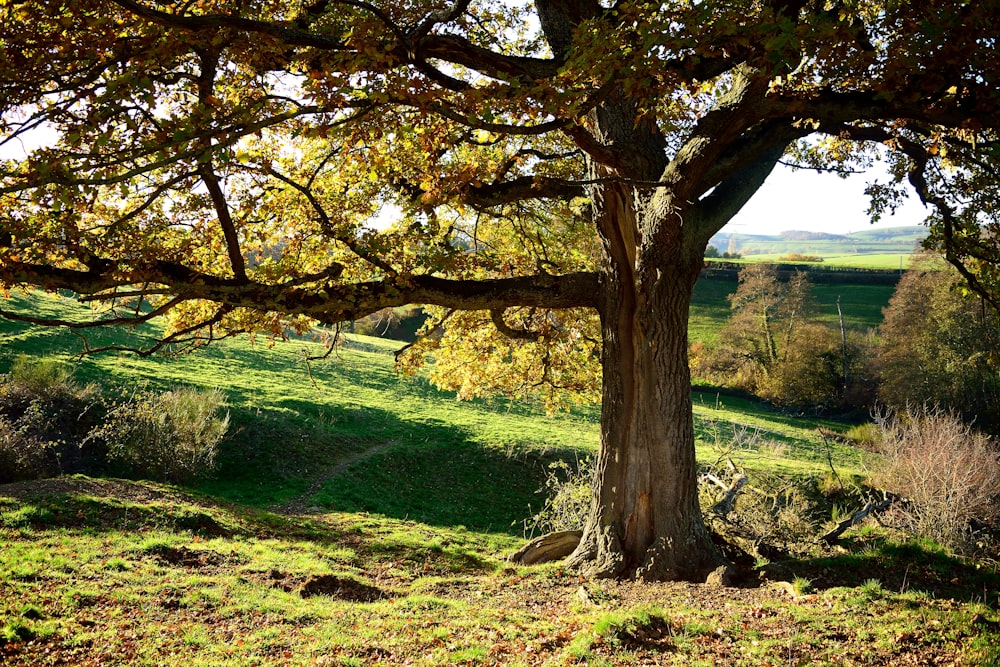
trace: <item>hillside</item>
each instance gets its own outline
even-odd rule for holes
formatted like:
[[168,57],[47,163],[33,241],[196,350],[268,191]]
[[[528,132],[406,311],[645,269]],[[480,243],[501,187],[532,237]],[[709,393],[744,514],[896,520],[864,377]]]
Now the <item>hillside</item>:
[[796,231],[785,231],[778,235],[752,235],[722,231],[711,238],[710,244],[722,252],[735,252],[745,256],[794,254],[832,256],[868,254],[911,254],[926,235],[928,230],[922,226],[906,226],[906,227],[870,229],[845,235]]
[[[289,341],[268,349],[236,340],[178,358],[67,357],[79,342],[71,335],[0,321],[5,364],[20,353],[70,358],[81,380],[121,385],[220,387],[229,397],[233,426],[217,476],[189,489],[139,481],[73,477],[0,486],[0,664],[18,667],[53,665],[243,666],[556,665],[665,665],[862,664],[883,667],[904,664],[996,665],[996,573],[929,544],[909,542],[885,531],[855,530],[835,550],[807,540],[779,564],[750,563],[738,586],[583,580],[556,564],[531,567],[509,564],[505,556],[523,543],[524,519],[540,507],[553,461],[571,465],[594,451],[597,439],[596,408],[548,417],[535,405],[502,401],[459,402],[418,378],[393,373],[391,341],[353,336],[330,360],[305,367],[302,355],[323,349],[311,341]],[[864,469],[860,451],[829,435],[844,425],[778,413],[752,401],[694,393],[699,460],[709,469],[730,458],[753,479],[747,507],[770,507],[768,488],[784,495],[782,531],[798,526],[814,532],[865,500],[852,485]],[[14,297],[17,307],[64,315],[77,307],[67,299]]]
[[[181,358],[141,359],[116,356],[84,359],[76,369],[81,378],[108,383],[219,386],[229,395],[235,430],[225,445],[219,475],[190,489],[150,483],[77,477],[0,486],[0,664],[21,667],[65,664],[156,667],[480,665],[617,665],[910,664],[988,665],[997,657],[994,627],[996,575],[934,547],[858,530],[834,552],[807,543],[806,554],[748,575],[736,586],[586,581],[556,564],[532,567],[510,565],[504,557],[522,544],[523,519],[540,505],[550,461],[574,462],[593,451],[597,434],[594,409],[549,418],[532,405],[455,401],[453,395],[392,372],[391,341],[354,337],[337,355],[307,371],[300,355],[317,344],[294,340],[267,351],[236,340]],[[702,464],[732,459],[749,471],[755,488],[814,489],[832,465],[848,484],[862,469],[858,451],[821,434],[843,426],[771,412],[750,401],[695,393],[693,398]],[[74,337],[6,322],[0,330],[6,355],[71,349]],[[801,520],[822,526],[864,500],[842,489],[835,497],[845,504]],[[32,299],[35,311],[64,311],[73,304],[44,297]]]

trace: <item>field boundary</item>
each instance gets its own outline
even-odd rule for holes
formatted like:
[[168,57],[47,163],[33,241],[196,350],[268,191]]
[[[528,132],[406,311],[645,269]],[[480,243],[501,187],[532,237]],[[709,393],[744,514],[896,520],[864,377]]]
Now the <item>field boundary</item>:
[[[895,269],[873,269],[854,267],[825,266],[807,263],[767,262],[776,266],[779,280],[786,281],[797,271],[805,272],[813,283],[822,284],[847,284],[896,285],[902,276],[902,271]],[[745,263],[711,261],[703,268],[700,277],[736,281],[740,270],[748,264]]]

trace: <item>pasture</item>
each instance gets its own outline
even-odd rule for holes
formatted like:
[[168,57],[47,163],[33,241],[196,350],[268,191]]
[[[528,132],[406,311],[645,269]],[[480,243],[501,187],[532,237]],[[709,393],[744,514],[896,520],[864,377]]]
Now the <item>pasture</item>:
[[[77,359],[66,354],[80,343],[72,334],[1,322],[4,364],[19,355],[59,356],[75,366],[75,379],[122,391],[138,385],[216,387],[226,392],[232,427],[214,476],[187,488],[130,480],[75,477],[0,486],[0,663],[7,665],[529,665],[996,664],[998,576],[991,565],[950,555],[939,546],[870,527],[852,530],[836,549],[803,543],[781,565],[789,574],[778,582],[749,573],[739,586],[584,581],[557,565],[513,566],[504,558],[524,542],[526,522],[541,505],[551,463],[585,460],[599,441],[596,405],[547,416],[538,405],[496,400],[461,402],[421,378],[393,373],[393,341],[352,336],[327,360],[306,365],[305,357],[324,349],[314,341],[228,341],[187,357],[142,359],[122,354]],[[755,480],[819,490],[841,485],[821,511],[802,517],[819,531],[864,499],[854,484],[865,475],[865,454],[834,436],[848,425],[782,414],[754,401],[703,391],[694,395],[699,462],[710,468],[730,458]],[[693,320],[709,333],[723,311],[725,287],[706,283],[700,286]],[[80,307],[65,299],[14,296],[16,308],[64,316]],[[854,293],[858,325],[873,322],[885,292]],[[120,342],[120,332],[101,332],[96,343]]]

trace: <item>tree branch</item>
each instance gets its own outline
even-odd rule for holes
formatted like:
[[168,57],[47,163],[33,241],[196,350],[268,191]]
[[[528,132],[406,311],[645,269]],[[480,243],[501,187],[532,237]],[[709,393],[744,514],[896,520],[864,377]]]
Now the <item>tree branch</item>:
[[731,220],[756,193],[770,174],[785,150],[787,144],[780,144],[759,156],[740,170],[729,176],[715,187],[711,193],[696,203],[692,208],[693,216],[700,222],[699,241],[707,244],[709,238]]
[[355,320],[384,308],[415,304],[429,304],[464,310],[487,310],[517,306],[555,308],[598,307],[597,274],[579,273],[556,275],[545,274],[482,280],[450,279],[427,275],[404,276],[377,281],[341,283],[323,279],[323,272],[309,277],[316,279],[316,287],[304,287],[300,278],[279,285],[235,280],[202,273],[176,263],[160,261],[145,267],[120,267],[116,261],[94,261],[100,270],[81,270],[9,261],[3,262],[0,277],[5,285],[39,285],[49,289],[66,289],[81,294],[91,294],[123,287],[146,285],[158,291],[165,285],[181,300],[208,300],[228,307],[302,315],[327,324]]
[[525,176],[510,180],[470,187],[463,192],[468,204],[480,208],[486,208],[528,199],[568,199],[584,195],[586,183],[570,181],[539,176]]
[[495,308],[490,310],[491,321],[500,333],[509,338],[519,340],[537,341],[543,336],[539,333],[525,329],[515,329],[508,325],[503,318],[504,309],[500,308]]

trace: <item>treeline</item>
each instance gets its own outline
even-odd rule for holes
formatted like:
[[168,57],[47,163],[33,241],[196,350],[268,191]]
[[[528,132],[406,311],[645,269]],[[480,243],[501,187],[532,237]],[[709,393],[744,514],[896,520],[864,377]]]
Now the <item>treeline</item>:
[[[805,265],[797,263],[778,263],[769,264],[775,267],[779,279],[785,281],[790,279],[794,274],[802,272],[807,274],[811,282],[816,283],[879,285],[896,285],[900,279],[902,272],[898,270],[874,269],[855,267]],[[701,275],[706,278],[738,280],[740,272],[748,265],[735,262],[714,261],[706,264]]]
[[821,316],[812,297],[812,273],[785,269],[775,264],[748,264],[739,269],[737,290],[729,297],[732,311],[713,346],[695,342],[691,349],[691,364],[694,380],[748,392],[780,406],[821,411],[871,410],[876,404],[901,411],[913,406],[935,406],[957,412],[983,430],[1000,433],[1000,415],[995,407],[1000,399],[1000,316],[980,299],[960,289],[957,272],[938,258],[923,255],[902,275],[877,330],[855,330]]

